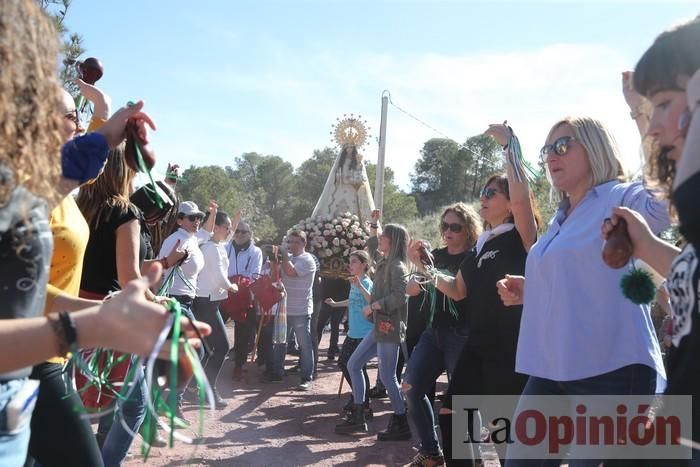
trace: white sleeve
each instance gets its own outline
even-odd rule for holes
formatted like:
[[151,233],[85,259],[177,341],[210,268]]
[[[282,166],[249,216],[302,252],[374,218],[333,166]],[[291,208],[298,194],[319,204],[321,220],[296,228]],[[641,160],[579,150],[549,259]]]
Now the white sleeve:
[[255,274],[260,274],[263,262],[263,258],[261,249],[252,245],[250,255],[250,262],[249,267],[247,273],[250,278]]
[[172,234],[166,238],[163,242],[161,246],[160,250],[157,256],[157,259],[166,258],[176,243],[177,241],[176,234]]
[[197,240],[199,245],[200,245],[208,241],[209,241],[213,234],[212,233],[200,228],[196,233]]

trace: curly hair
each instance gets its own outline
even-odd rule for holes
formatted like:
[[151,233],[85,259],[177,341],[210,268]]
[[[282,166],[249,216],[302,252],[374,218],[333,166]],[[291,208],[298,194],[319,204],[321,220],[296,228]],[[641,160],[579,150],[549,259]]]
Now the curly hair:
[[130,209],[137,209],[130,201],[131,184],[137,173],[126,164],[124,152],[124,142],[114,149],[110,150],[107,162],[102,172],[93,182],[82,185],[79,190],[76,202],[87,222],[92,226],[99,225],[102,220],[101,215],[105,209],[119,208],[124,214]]
[[57,80],[56,63],[59,50],[58,35],[56,29],[34,0],[12,0],[3,2],[0,14],[0,56],[2,60],[0,71],[0,164],[5,166],[12,172],[12,176],[0,180],[0,205],[5,203],[16,186],[21,185],[30,191],[51,201],[56,201],[58,197],[56,187],[60,177],[59,151],[62,141],[61,131],[62,125],[61,117],[56,111],[61,102],[60,87]]
[[445,207],[439,219],[441,223],[448,213],[452,213],[459,217],[463,224],[466,232],[465,241],[465,245],[467,249],[471,249],[475,245],[478,238],[481,233],[482,229],[481,225],[479,223],[479,214],[471,207],[462,202],[458,202]]
[[[700,15],[695,18],[665,31],[658,36],[652,45],[642,56],[636,66],[633,77],[635,90],[640,94],[649,98],[657,92],[671,90],[682,91],[678,78],[683,75],[690,77],[700,68],[700,50],[697,46],[700,42]],[[648,180],[664,190],[666,196],[669,200],[676,168],[674,161],[668,158],[670,148],[661,147],[657,141],[652,141],[647,152],[645,175]]]

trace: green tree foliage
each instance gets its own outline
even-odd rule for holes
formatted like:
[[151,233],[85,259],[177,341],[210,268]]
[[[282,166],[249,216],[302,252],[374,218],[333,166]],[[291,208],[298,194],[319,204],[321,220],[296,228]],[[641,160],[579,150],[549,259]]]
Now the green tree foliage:
[[320,196],[327,178],[330,172],[336,156],[336,151],[332,148],[327,147],[322,150],[314,150],[312,157],[302,163],[296,172],[296,194],[299,199],[299,206],[300,214],[299,219],[307,217],[312,213],[316,203]]
[[74,83],[77,73],[74,64],[84,52],[82,37],[79,34],[70,32],[65,26],[64,21],[73,0],[37,0],[38,4],[47,14],[51,19],[62,41],[62,64],[59,72],[59,76],[65,88],[75,96],[78,94],[78,88]]
[[[401,191],[394,180],[395,176],[393,171],[390,167],[385,167],[384,174],[384,202],[382,218],[383,223],[397,223],[405,225],[407,224],[418,216],[418,211],[415,198],[411,195]],[[367,163],[366,167],[371,189],[373,193],[375,192],[376,172],[376,164]]]
[[451,139],[435,138],[427,141],[421,151],[421,155],[415,165],[414,173],[411,177],[413,193],[417,195],[419,210],[423,214],[434,211],[438,207],[458,201],[471,201],[477,198],[480,191],[488,178],[494,174],[503,172],[504,168],[502,149],[491,137],[480,135],[469,138],[461,146]]

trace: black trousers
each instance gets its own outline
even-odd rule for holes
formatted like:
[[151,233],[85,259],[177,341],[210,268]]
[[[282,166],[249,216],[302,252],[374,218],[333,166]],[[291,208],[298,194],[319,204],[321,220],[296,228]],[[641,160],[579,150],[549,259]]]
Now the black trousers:
[[234,342],[233,346],[234,356],[234,364],[236,368],[241,368],[245,363],[247,359],[250,347],[251,338],[254,336],[256,329],[256,316],[255,309],[250,309],[247,314],[246,320],[241,322],[235,320],[234,329]]
[[334,356],[339,353],[339,345],[338,347],[340,325],[342,321],[345,312],[348,308],[334,308],[325,303],[322,303],[317,325],[316,330],[320,340],[322,336],[323,330],[330,320],[331,328],[331,333],[328,351],[328,356]]
[[[346,380],[352,389],[352,383],[349,372],[347,368],[347,364],[351,356],[362,340],[349,337],[346,337],[343,343],[341,351],[338,360],[338,364]],[[370,384],[368,375],[365,364],[362,369],[366,389],[365,394],[365,402],[369,402],[369,392]]]
[[66,387],[62,377],[62,365],[54,363],[43,363],[34,367],[31,377],[40,381],[39,393],[32,417],[29,450],[26,466],[33,466],[35,461],[45,467],[60,466],[90,467],[103,465],[102,455],[89,421],[80,417],[83,406],[79,396],[72,387]]
[[202,363],[207,377],[213,389],[216,389],[216,382],[225,358],[230,348],[225,326],[218,308],[220,301],[212,301],[206,297],[196,297],[193,302],[192,310],[194,315],[197,319],[209,324],[212,328],[212,333],[204,339],[212,352],[208,355],[202,355]]

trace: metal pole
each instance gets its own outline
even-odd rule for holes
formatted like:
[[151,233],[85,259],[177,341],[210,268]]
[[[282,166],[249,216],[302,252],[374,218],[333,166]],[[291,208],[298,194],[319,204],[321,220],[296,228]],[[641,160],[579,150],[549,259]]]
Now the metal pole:
[[377,207],[383,215],[383,202],[384,180],[385,159],[386,139],[387,110],[390,97],[389,90],[384,90],[382,94],[381,120],[380,127],[378,157],[376,169],[375,191],[374,196],[376,209]]

